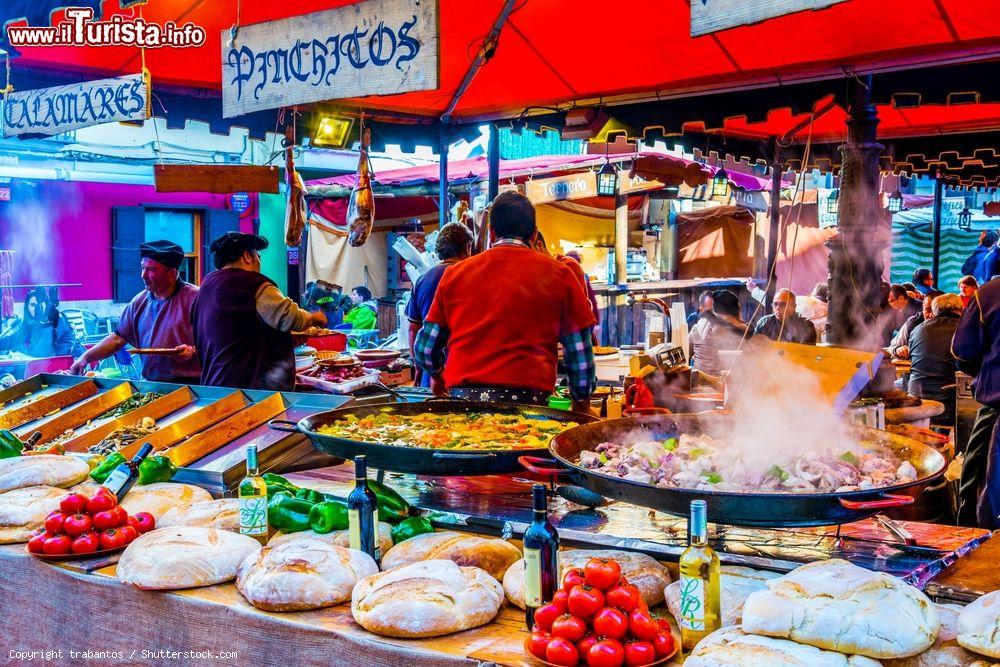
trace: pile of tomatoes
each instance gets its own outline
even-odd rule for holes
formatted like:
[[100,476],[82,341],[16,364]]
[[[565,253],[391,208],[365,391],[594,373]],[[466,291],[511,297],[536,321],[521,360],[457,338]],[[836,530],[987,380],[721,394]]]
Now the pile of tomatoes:
[[75,492],[61,500],[59,509],[49,514],[43,526],[28,542],[27,547],[30,553],[51,555],[84,554],[121,548],[128,545],[142,533],[152,530],[155,526],[154,516],[142,511],[131,517],[119,504],[114,494],[103,486],[91,498]]
[[570,667],[580,664],[590,667],[636,667],[653,663],[674,653],[675,645],[669,625],[665,620],[656,620],[652,617],[637,588],[622,577],[620,565],[615,560],[591,558],[583,568],[570,569],[564,576],[562,588],[555,593],[553,601],[538,608],[534,615],[535,626],[525,643],[525,649],[534,656],[553,664]]

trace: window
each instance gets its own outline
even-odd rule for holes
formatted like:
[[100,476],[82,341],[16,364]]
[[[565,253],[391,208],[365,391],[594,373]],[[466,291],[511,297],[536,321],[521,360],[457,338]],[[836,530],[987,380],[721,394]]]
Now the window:
[[197,209],[164,209],[146,208],[144,214],[144,238],[146,242],[164,239],[169,240],[181,246],[186,258],[179,269],[180,279],[195,284],[200,282],[202,264],[199,260],[201,243],[202,213]]

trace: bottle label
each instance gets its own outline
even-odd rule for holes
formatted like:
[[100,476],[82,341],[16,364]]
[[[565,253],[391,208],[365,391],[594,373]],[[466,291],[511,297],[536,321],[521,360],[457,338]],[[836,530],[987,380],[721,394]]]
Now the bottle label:
[[117,495],[118,495],[127,481],[129,476],[127,468],[124,470],[120,467],[114,470],[105,480],[103,485],[110,491]]
[[702,579],[694,577],[688,577],[681,575],[680,580],[680,616],[679,623],[682,628],[695,631],[705,630],[705,583]]
[[239,504],[240,534],[255,536],[266,535],[268,531],[267,512],[267,496],[251,496],[249,497],[239,497]]
[[540,550],[526,547],[524,550],[525,572],[525,605],[531,607],[540,607],[543,603],[542,597],[541,574],[541,554]]
[[[358,509],[349,509],[349,546],[351,549],[362,550],[361,541],[361,535],[360,514]],[[380,548],[378,538],[378,510],[376,506],[372,513],[372,542],[374,550],[374,558],[378,561],[381,557]]]

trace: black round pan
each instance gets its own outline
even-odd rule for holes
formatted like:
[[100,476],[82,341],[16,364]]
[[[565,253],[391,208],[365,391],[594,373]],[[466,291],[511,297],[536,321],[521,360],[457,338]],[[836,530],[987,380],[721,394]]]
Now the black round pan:
[[524,471],[517,458],[524,455],[548,457],[547,448],[487,451],[421,448],[389,445],[373,441],[360,441],[321,434],[316,429],[343,419],[350,415],[361,417],[384,412],[406,415],[416,415],[430,412],[455,414],[484,413],[501,413],[562,422],[588,423],[596,420],[594,416],[531,405],[474,402],[459,400],[444,399],[424,402],[375,404],[366,406],[342,408],[316,414],[296,422],[284,420],[272,420],[269,425],[272,429],[305,434],[318,450],[339,457],[348,458],[363,454],[369,466],[392,471],[428,475],[485,475]]
[[[700,499],[707,501],[708,521],[725,524],[764,527],[785,527],[839,524],[859,520],[885,509],[908,505],[933,481],[942,475],[946,466],[945,458],[935,449],[918,441],[882,431],[870,431],[878,438],[916,468],[919,478],[914,482],[871,490],[830,493],[752,493],[720,492],[662,487],[615,477],[580,467],[578,463],[581,452],[595,449],[601,442],[617,442],[624,435],[646,430],[652,439],[661,440],[683,433],[712,433],[712,424],[727,417],[721,415],[678,414],[674,415],[627,418],[582,425],[557,434],[550,442],[550,452],[562,470],[554,470],[543,462],[522,456],[525,467],[536,473],[565,474],[579,486],[608,498],[651,508],[679,516],[688,516],[691,500]],[[570,488],[562,494],[574,500],[582,496]]]

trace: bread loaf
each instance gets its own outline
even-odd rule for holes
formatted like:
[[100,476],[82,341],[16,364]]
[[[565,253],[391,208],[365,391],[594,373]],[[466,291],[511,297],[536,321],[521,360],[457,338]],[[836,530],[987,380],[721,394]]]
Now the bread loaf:
[[0,493],[22,488],[36,486],[69,487],[85,479],[90,471],[88,464],[83,459],[70,455],[56,455],[40,454],[0,459]]
[[261,545],[253,538],[232,532],[200,527],[173,527],[157,529],[140,536],[124,550],[117,567],[117,576],[120,581],[145,589],[180,589],[212,585],[233,579],[241,563],[249,556],[260,550]]
[[386,570],[426,560],[441,559],[448,559],[461,566],[480,567],[500,582],[510,566],[520,558],[520,552],[516,547],[502,539],[480,537],[475,535],[449,531],[442,531],[418,535],[392,547],[388,552],[383,555],[382,568]]
[[237,573],[236,587],[251,604],[266,611],[289,611],[315,609],[335,605],[349,599],[354,586],[360,579],[378,573],[378,568],[374,560],[366,553],[336,546],[310,537],[280,543],[276,546],[267,546],[247,558],[241,565]]
[[211,495],[203,489],[192,485],[166,482],[143,485],[135,484],[120,504],[131,516],[140,512],[149,512],[158,523],[168,510],[184,507],[194,502],[207,501],[212,499]]
[[736,627],[727,627],[710,634],[698,643],[684,663],[684,667],[878,667],[881,663],[870,658],[856,655],[847,655],[793,642],[788,640],[748,634]]
[[[621,567],[623,576],[639,588],[643,601],[649,606],[654,606],[664,600],[664,589],[670,582],[670,575],[668,569],[654,559],[644,554],[620,550],[564,550],[559,552],[560,574],[560,581],[567,571],[573,568],[582,568],[591,557],[615,559]],[[524,573],[524,562],[521,558],[509,568],[503,579],[503,585],[508,601],[520,608],[525,608],[524,597],[525,584]]]
[[13,490],[0,495],[0,544],[27,542],[35,531],[43,527],[47,515],[58,508],[61,500],[69,494],[68,490],[50,486],[35,486]]
[[979,654],[994,658],[1000,658],[1000,591],[994,591],[979,598],[965,607],[959,615],[957,623],[957,641],[963,647]]
[[899,658],[914,655],[931,647],[938,633],[940,622],[935,606],[921,591],[888,574],[871,572],[839,558],[802,565],[783,577],[769,581],[767,589],[752,593],[743,605],[742,628],[751,633],[783,638],[829,650],[878,658]]
[[503,601],[503,593],[500,584],[484,570],[476,567],[460,567],[450,560],[437,559],[418,562],[369,576],[358,582],[352,593],[352,614],[360,625],[371,632],[388,637],[411,638],[433,637],[460,631],[486,624],[495,617]]
[[[749,595],[755,591],[766,589],[767,581],[781,577],[778,573],[737,566],[722,566],[720,579],[722,627],[740,625],[744,603]],[[680,582],[673,582],[667,586],[664,592],[667,606],[675,619],[679,619],[680,609]]]
[[958,617],[963,608],[953,604],[935,604],[942,625],[935,643],[927,650],[917,655],[905,658],[882,660],[884,667],[997,667],[998,663],[978,655],[960,646],[957,640],[958,628]]
[[197,501],[167,510],[157,522],[157,527],[163,528],[177,526],[197,526],[240,533],[239,504],[239,498],[223,498],[221,499]]
[[[293,533],[276,533],[268,542],[268,546],[274,546],[294,540],[305,538],[317,539],[339,547],[350,548],[349,530],[343,530],[331,531],[330,533],[320,534],[309,530]],[[391,534],[392,525],[384,522],[378,522],[378,537],[381,553],[386,554],[393,546]]]

